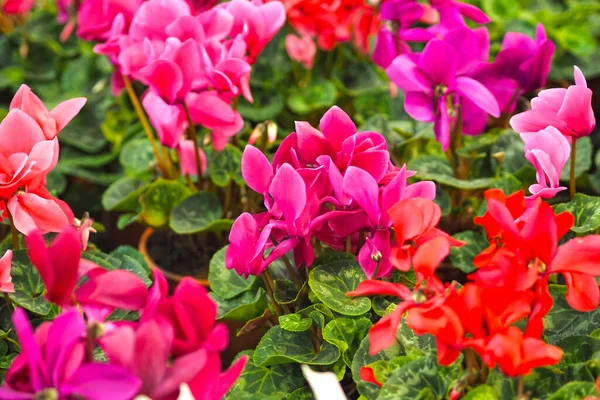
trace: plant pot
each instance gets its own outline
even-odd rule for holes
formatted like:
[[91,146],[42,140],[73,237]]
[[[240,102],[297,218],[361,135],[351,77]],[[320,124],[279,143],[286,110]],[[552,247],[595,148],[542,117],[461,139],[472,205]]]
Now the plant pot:
[[[148,243],[151,236],[155,232],[153,228],[146,228],[142,234],[140,238],[138,247],[140,252],[143,254],[146,260],[151,267],[155,267],[160,270],[167,279],[169,283],[169,287],[173,287],[177,285],[181,280],[187,276],[181,275],[168,270],[159,265],[153,260],[148,251]],[[197,282],[204,286],[204,287],[209,288],[209,284],[208,280],[204,279],[200,279],[194,278]]]

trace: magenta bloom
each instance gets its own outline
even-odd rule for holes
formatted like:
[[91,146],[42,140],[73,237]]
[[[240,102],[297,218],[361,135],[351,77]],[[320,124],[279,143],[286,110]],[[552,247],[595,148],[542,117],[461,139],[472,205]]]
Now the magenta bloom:
[[89,41],[96,40],[104,40],[108,39],[115,19],[120,15],[128,28],[134,14],[142,4],[142,0],[129,0],[125,1],[119,0],[86,0],[80,5],[77,15],[77,35],[82,38]]
[[51,322],[43,322],[36,330],[34,335],[25,312],[21,309],[16,309],[13,315],[15,329],[23,351],[13,362],[7,373],[4,387],[0,388],[0,399],[5,400],[51,398],[61,399],[76,398],[103,400],[130,400],[138,393],[141,386],[140,380],[122,368],[111,365],[84,361],[86,325],[80,313],[75,308],[65,312]]
[[147,91],[142,100],[142,103],[152,124],[156,130],[161,144],[170,148],[175,148],[178,144],[188,126],[186,116],[181,106],[177,105],[169,105],[158,95],[152,91]]
[[520,133],[536,132],[549,126],[555,127],[565,136],[577,138],[589,135],[593,130],[596,123],[591,103],[592,97],[592,92],[587,86],[585,78],[579,67],[574,67],[575,84],[566,89],[558,88],[543,90],[531,102],[532,109],[519,114],[512,117],[510,123],[514,130]]
[[571,148],[569,143],[565,137],[555,127],[549,126],[548,127],[536,133],[525,133],[520,135],[525,142],[525,156],[529,162],[531,162],[536,169],[536,176],[538,183],[530,186],[529,190],[532,194],[532,198],[540,197],[545,198],[552,198],[559,192],[567,188],[560,185],[560,175],[569,158]]
[[545,86],[547,77],[550,70],[550,64],[555,48],[554,44],[547,38],[544,28],[542,24],[538,24],[536,31],[536,39],[534,40],[521,33],[510,32],[505,35],[500,52],[498,54],[494,63],[501,70],[503,75],[517,81],[523,90],[527,92],[541,88]]
[[[386,70],[390,78],[398,87],[406,92],[404,107],[407,113],[416,120],[424,122],[435,122],[434,129],[437,138],[445,151],[449,144],[451,119],[449,112],[462,97],[471,101],[479,108],[495,117],[499,117],[500,111],[498,104],[492,93],[481,83],[466,75],[477,65],[482,52],[476,47],[463,45],[470,42],[461,36],[455,35],[447,41],[434,39],[429,42],[421,55],[399,55]],[[473,45],[480,43],[476,34],[466,28],[459,30],[462,36],[471,36]]]
[[2,6],[2,10],[5,14],[12,15],[23,15],[29,13],[35,4],[35,0],[6,0]]
[[12,250],[7,250],[4,255],[0,259],[0,292],[9,293],[14,293],[14,285],[12,282],[11,272],[12,256]]

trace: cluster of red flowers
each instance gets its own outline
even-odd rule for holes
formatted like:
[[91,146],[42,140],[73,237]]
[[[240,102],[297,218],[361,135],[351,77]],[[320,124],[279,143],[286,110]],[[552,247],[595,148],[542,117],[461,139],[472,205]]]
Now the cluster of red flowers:
[[[574,219],[570,212],[555,214],[551,206],[539,199],[527,201],[522,191],[506,196],[501,190],[493,189],[485,193],[488,209],[484,215],[474,220],[486,230],[491,245],[473,260],[477,269],[464,286],[443,283],[436,275],[436,268],[448,254],[450,243],[445,235],[435,227],[439,219],[440,208],[428,199],[406,199],[390,210],[399,245],[392,254],[392,263],[404,270],[408,258],[418,280],[413,290],[401,284],[374,280],[363,281],[349,296],[375,295],[397,296],[403,300],[393,311],[374,325],[370,332],[370,350],[373,355],[395,342],[397,328],[406,312],[406,324],[418,334],[430,334],[436,337],[438,362],[443,365],[448,365],[455,361],[462,350],[473,349],[489,368],[497,366],[508,376],[524,375],[539,366],[556,364],[562,357],[561,349],[546,343],[541,339],[543,331],[543,318],[552,307],[553,301],[548,288],[550,275],[559,273],[563,275],[568,289],[566,300],[575,310],[588,311],[597,308],[600,297],[600,293],[594,277],[600,275],[600,234],[574,238],[559,246],[558,241],[573,227]],[[514,324],[525,320],[524,332]],[[369,377],[369,371],[364,371],[364,376]]]
[[377,33],[379,26],[379,15],[375,8],[368,1],[360,0],[279,0],[285,5],[288,22],[300,34],[315,38],[319,47],[326,51],[333,49],[339,43],[353,39],[355,46],[366,54],[369,50],[369,38]]

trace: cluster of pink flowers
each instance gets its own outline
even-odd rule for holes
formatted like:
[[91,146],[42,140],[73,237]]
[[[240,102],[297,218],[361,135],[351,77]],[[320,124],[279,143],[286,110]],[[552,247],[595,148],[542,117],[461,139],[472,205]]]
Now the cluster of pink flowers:
[[[47,247],[41,233],[37,230],[27,237],[28,253],[46,285],[46,299],[62,308],[62,312],[53,322],[44,322],[33,332],[25,313],[22,309],[15,310],[13,320],[22,350],[7,372],[4,387],[0,388],[0,399],[51,398],[86,398],[120,400],[132,400],[138,395],[146,395],[153,399],[176,399],[182,384],[187,384],[196,398],[220,399],[238,377],[247,360],[243,356],[227,371],[222,372],[220,353],[227,345],[229,335],[225,325],[215,323],[216,307],[203,287],[190,278],[183,279],[172,296],[167,296],[167,282],[158,270],[154,270],[155,282],[149,291],[139,276],[124,270],[106,270],[81,258],[81,240],[76,228],[68,227]],[[142,317],[139,322],[112,322],[105,320],[116,309],[139,311]],[[103,364],[94,360],[94,352],[99,345],[109,361]],[[87,278],[78,286],[83,277]]]
[[9,113],[0,124],[0,213],[4,219],[12,218],[12,222],[18,231],[26,234],[36,229],[46,232],[56,232],[73,223],[74,216],[67,204],[51,195],[46,188],[46,177],[58,163],[59,144],[56,136],[80,110],[86,102],[86,98],[77,98],[66,101],[49,111],[28,86],[22,85],[11,102]]
[[252,189],[263,196],[266,212],[255,215],[244,213],[235,221],[229,237],[230,245],[226,254],[226,266],[242,275],[259,275],[272,261],[293,250],[297,267],[312,265],[315,256],[313,238],[336,250],[351,248],[354,253],[360,248],[358,259],[367,276],[375,278],[389,275],[393,269],[389,259],[391,248],[391,222],[387,210],[402,199],[417,197],[431,199],[435,197],[435,183],[426,181],[408,185],[406,179],[415,173],[392,165],[384,136],[375,132],[358,132],[350,117],[337,107],[333,107],[322,118],[318,130],[306,122],[296,122],[296,130],[282,142],[271,164],[263,153],[251,146],[246,147],[242,160],[242,175]]
[[[519,96],[545,86],[555,45],[547,38],[543,27],[539,24],[535,41],[522,33],[507,33],[497,56],[493,62],[488,62],[490,42],[487,29],[483,27],[472,29],[466,25],[465,17],[477,23],[487,23],[490,19],[476,7],[453,0],[431,0],[429,5],[411,0],[390,0],[383,3],[381,8],[382,18],[389,21],[380,30],[373,56],[374,61],[386,71],[393,82],[406,93],[405,102],[406,112],[417,121],[433,122],[436,135],[444,150],[449,146],[450,132],[458,127],[464,135],[477,135],[484,131],[490,115],[496,118],[514,112]],[[425,49],[419,53],[412,52],[408,42],[426,42]],[[415,27],[415,22],[424,22],[431,25],[425,28]]]
[[281,3],[264,3],[260,0],[235,0],[211,6],[213,2],[192,5],[184,0],[152,0],[146,1],[86,0],[79,9],[77,34],[84,39],[100,41],[94,50],[109,57],[117,68],[113,81],[114,89],[121,90],[124,77],[138,81],[149,87],[143,98],[143,105],[157,131],[162,144],[179,150],[184,172],[197,174],[195,162],[184,162],[196,160],[192,141],[182,138],[188,123],[185,110],[187,106],[193,124],[199,124],[210,130],[215,149],[220,150],[226,145],[228,138],[239,132],[243,126],[243,120],[231,103],[240,95],[252,102],[249,81],[251,67],[259,53],[285,22],[285,11]]
[[588,135],[595,129],[595,118],[591,104],[592,92],[588,87],[584,76],[579,68],[575,67],[574,75],[575,83],[567,88],[558,88],[543,90],[531,102],[531,110],[526,111],[511,118],[510,123],[514,130],[518,132],[525,143],[525,156],[533,165],[536,169],[537,183],[530,186],[528,190],[532,193],[532,197],[552,198],[559,192],[567,188],[559,185],[561,173],[569,158],[569,154],[577,139]]

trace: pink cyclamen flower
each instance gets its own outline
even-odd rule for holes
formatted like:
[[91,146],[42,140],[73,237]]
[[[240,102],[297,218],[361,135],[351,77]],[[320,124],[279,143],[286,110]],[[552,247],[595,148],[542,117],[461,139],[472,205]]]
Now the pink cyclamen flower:
[[[142,309],[146,301],[147,290],[141,278],[131,272],[123,270],[115,270],[107,271],[93,264],[80,269],[81,242],[78,230],[72,226],[63,230],[53,241],[48,248],[40,231],[33,231],[26,238],[28,254],[32,262],[38,270],[46,288],[46,299],[60,306],[66,306],[71,305],[73,299],[84,307],[102,308],[111,311],[115,308],[134,310]],[[82,285],[75,289],[76,284],[83,275],[89,277]]]
[[52,196],[45,187],[41,186],[32,191],[19,192],[8,200],[8,209],[12,216],[15,228],[20,232],[26,235],[35,230],[38,230],[44,233],[61,231],[66,227],[72,224],[74,220],[74,215],[67,203]]
[[80,6],[77,15],[77,35],[82,38],[89,41],[96,40],[104,41],[108,39],[111,28],[115,19],[118,15],[122,16],[128,27],[135,13],[141,5],[142,0],[129,0],[125,1],[115,0],[86,0]]
[[82,243],[82,251],[85,251],[87,249],[90,233],[97,233],[96,229],[92,227],[94,220],[90,218],[88,213],[86,212],[81,220],[75,218],[73,224],[78,230],[80,234],[80,238]]
[[23,15],[29,13],[35,4],[35,0],[5,0],[2,6],[2,10],[5,14],[12,15]]
[[48,173],[55,167],[58,160],[58,139],[47,140],[42,130],[35,120],[19,109],[12,109],[0,124],[0,197],[10,198],[19,187],[26,186],[33,188],[40,186],[44,181]]
[[0,388],[0,400],[30,399],[47,398],[60,399],[75,398],[129,400],[135,397],[141,386],[140,380],[122,368],[113,365],[84,361],[86,324],[78,310],[71,309],[61,314],[53,322],[44,322],[33,332],[25,312],[19,308],[13,313],[13,321],[22,351],[12,363],[7,373],[4,386]]
[[76,116],[85,104],[87,100],[86,98],[74,98],[61,103],[55,107],[52,111],[48,110],[39,97],[35,95],[27,85],[23,84],[19,89],[13,98],[10,105],[10,110],[16,109],[20,109],[36,121],[42,130],[46,139],[51,140]]
[[285,45],[288,55],[294,60],[304,65],[305,69],[312,69],[317,49],[316,45],[311,37],[307,35],[300,37],[293,34],[288,34],[285,39]]
[[[186,140],[182,139],[179,143],[177,150],[180,162],[181,171],[183,175],[197,176],[198,172],[195,153],[195,148],[194,144],[192,140]],[[206,157],[202,149],[198,147],[198,151],[200,162],[200,167],[201,169],[200,174],[204,173],[206,169],[207,164]]]
[[558,88],[543,90],[531,102],[532,109],[511,117],[510,123],[514,130],[520,133],[536,132],[550,126],[556,127],[564,136],[577,138],[589,135],[595,128],[595,118],[592,107],[592,91],[588,88],[584,75],[576,65],[574,69],[575,85],[570,85],[567,89]]
[[[463,97],[471,101],[479,108],[495,117],[500,117],[500,109],[494,96],[484,85],[472,78],[464,75],[470,66],[467,62],[478,55],[470,53],[473,49],[458,48],[460,42],[458,37],[453,43],[436,39],[430,40],[416,62],[413,57],[405,54],[398,56],[386,70],[390,78],[398,87],[406,92],[404,105],[407,113],[416,120],[424,122],[435,122],[434,127],[436,137],[441,144],[443,150],[448,148],[450,136],[450,120],[448,102],[456,96]],[[472,33],[476,44],[479,40]],[[466,28],[463,32],[468,33]]]
[[198,71],[199,57],[196,43],[193,39],[189,39],[183,42],[175,38],[168,38],[166,42],[164,51],[158,58],[139,71],[146,79],[150,87],[156,94],[160,96],[169,104],[173,104],[184,101],[191,88],[193,80]]
[[529,191],[533,194],[532,198],[540,197],[545,198],[552,198],[559,192],[567,188],[560,185],[560,175],[569,158],[571,146],[562,133],[552,126],[548,127],[536,133],[525,133],[520,136],[525,142],[525,156],[527,160],[531,162],[536,169],[536,176],[538,183],[530,186]]
[[188,125],[185,113],[181,106],[167,104],[159,95],[152,91],[147,91],[142,100],[142,103],[147,113],[152,124],[156,130],[161,144],[167,147],[176,148],[182,136]]
[[496,59],[493,64],[501,69],[503,75],[518,82],[522,89],[526,92],[532,91],[541,88],[545,86],[555,48],[554,44],[547,37],[543,26],[540,22],[536,29],[536,39],[534,40],[521,33],[513,32],[509,32],[505,35],[500,52],[497,55]]
[[0,259],[0,292],[9,293],[15,292],[14,285],[12,282],[11,272],[12,256],[12,250],[7,250],[4,255]]

